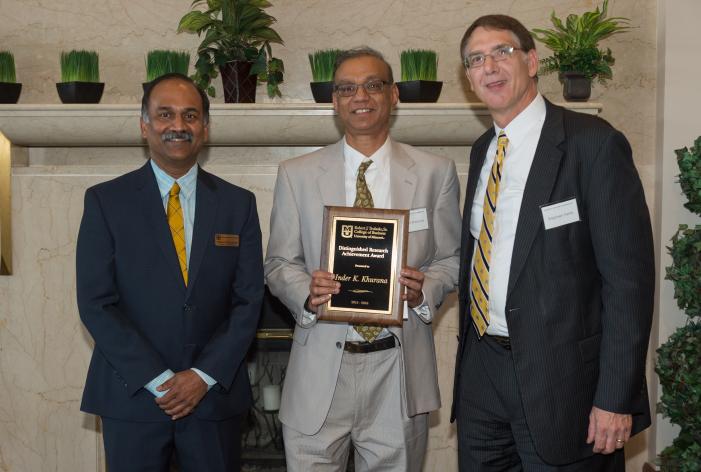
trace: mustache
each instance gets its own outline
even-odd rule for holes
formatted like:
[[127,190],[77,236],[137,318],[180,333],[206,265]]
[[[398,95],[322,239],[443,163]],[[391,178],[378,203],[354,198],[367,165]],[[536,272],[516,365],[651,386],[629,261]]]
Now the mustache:
[[162,134],[162,141],[165,142],[176,140],[186,140],[192,143],[193,137],[192,133],[186,132],[167,132]]

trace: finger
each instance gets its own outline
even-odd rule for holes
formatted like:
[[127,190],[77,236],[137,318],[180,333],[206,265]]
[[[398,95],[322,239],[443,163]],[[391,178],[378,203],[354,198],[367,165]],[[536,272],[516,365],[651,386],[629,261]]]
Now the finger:
[[588,433],[586,443],[590,444],[595,441],[596,425],[596,418],[594,414],[593,413],[589,415],[589,420]]
[[175,382],[175,376],[171,377],[171,378],[164,382],[155,389],[158,391],[164,391],[168,390],[172,388]]

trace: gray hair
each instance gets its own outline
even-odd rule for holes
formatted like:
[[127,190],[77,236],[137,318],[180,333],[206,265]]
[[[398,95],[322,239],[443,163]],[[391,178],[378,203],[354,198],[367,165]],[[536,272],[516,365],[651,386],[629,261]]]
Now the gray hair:
[[359,57],[373,57],[379,59],[387,67],[389,83],[394,83],[393,74],[391,65],[387,62],[382,54],[378,51],[367,46],[362,46],[340,52],[336,59],[333,72],[334,80],[337,71],[343,62]]

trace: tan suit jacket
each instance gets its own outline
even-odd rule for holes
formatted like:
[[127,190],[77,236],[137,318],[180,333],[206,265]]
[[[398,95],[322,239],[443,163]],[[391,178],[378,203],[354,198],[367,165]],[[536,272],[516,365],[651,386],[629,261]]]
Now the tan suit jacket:
[[[266,279],[271,291],[291,310],[297,320],[292,349],[285,380],[280,411],[280,420],[286,425],[305,434],[315,434],[321,428],[329,410],[339,372],[348,325],[344,323],[319,321],[306,329],[300,325],[305,300],[309,294],[310,274],[320,266],[321,235],[324,205],[345,206],[343,141],[341,141],[315,152],[283,162],[279,168],[275,191],[265,269]],[[424,292],[430,311],[435,314],[445,295],[455,289],[458,277],[460,241],[459,186],[454,161],[432,155],[392,140],[390,156],[391,203],[395,209],[427,209],[429,229],[409,233],[407,264],[418,268],[425,273]],[[432,326],[411,312],[402,328],[390,328],[401,342],[403,373],[402,396],[406,414],[410,416],[438,409],[440,404]]]

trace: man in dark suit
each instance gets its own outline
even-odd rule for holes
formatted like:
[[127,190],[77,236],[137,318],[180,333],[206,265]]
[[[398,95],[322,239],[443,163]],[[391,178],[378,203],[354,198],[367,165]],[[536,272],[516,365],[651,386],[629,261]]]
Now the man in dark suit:
[[531,34],[517,20],[501,14],[479,17],[466,31],[460,49],[472,89],[490,110],[494,124],[472,147],[463,219],[460,282],[460,342],[457,356],[453,416],[458,418],[459,462],[462,471],[624,471],[624,442],[651,424],[644,370],[653,308],[654,266],[651,227],[642,188],[626,138],[602,119],[566,110],[543,99],[537,89],[538,59]]
[[77,246],[77,291],[80,316],[95,343],[83,397],[81,410],[101,416],[107,464],[110,471],[164,471],[175,453],[181,471],[233,471],[240,469],[240,419],[252,400],[244,359],[257,325],[263,291],[261,236],[254,195],[206,172],[197,165],[198,153],[208,138],[209,106],[207,97],[186,76],[173,73],[155,80],[143,95],[141,131],[148,143],[151,159],[142,168],[87,190]]

